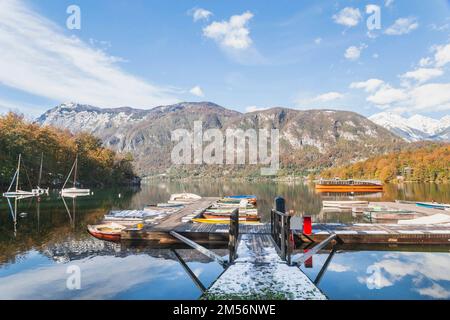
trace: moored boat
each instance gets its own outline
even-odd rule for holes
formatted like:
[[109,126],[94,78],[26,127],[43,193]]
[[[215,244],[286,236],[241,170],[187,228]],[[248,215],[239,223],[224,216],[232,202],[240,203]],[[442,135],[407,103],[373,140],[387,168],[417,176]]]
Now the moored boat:
[[442,210],[449,210],[450,212],[450,204],[445,204],[433,202],[417,202],[416,205],[420,207]]
[[422,215],[413,211],[403,210],[387,209],[389,210],[364,211],[364,214],[363,212],[364,217],[370,220],[409,220],[414,219]]
[[[207,224],[230,224],[230,220],[228,219],[211,219],[199,218],[195,218],[191,220],[194,221],[192,222]],[[239,221],[240,224],[255,224],[259,223],[259,221]]]
[[197,201],[202,199],[202,197],[198,195],[190,193],[181,193],[179,194],[172,194],[168,203],[170,204],[179,203],[189,203]]
[[123,225],[129,226],[139,224],[145,224],[155,220],[156,219],[160,219],[168,214],[167,211],[161,210],[123,210],[119,211],[112,211],[107,215],[104,216],[104,222],[111,222]]
[[317,181],[315,187],[318,192],[325,192],[329,193],[338,192],[376,192],[383,191],[383,185],[381,181],[371,180],[355,180],[351,179],[347,180],[335,179],[331,179],[325,180],[326,179],[321,179]]
[[88,225],[88,232],[93,236],[98,239],[116,242],[121,240],[121,232],[126,229],[126,227],[122,225],[115,223],[106,223],[108,224],[94,225]]
[[[37,196],[34,192],[24,191],[19,189],[20,172],[21,164],[21,154],[19,154],[17,168],[15,172],[10,185],[7,191],[8,192],[3,193],[3,197],[8,198],[25,198]],[[15,191],[11,191],[11,190],[13,186],[15,182]]]
[[[90,189],[83,189],[77,188],[77,184],[78,162],[78,154],[75,159],[74,163],[69,173],[61,191],[61,195],[64,197],[65,196],[69,197],[86,196],[90,195]],[[73,187],[71,188],[65,188],[73,172],[74,176],[73,181]]]
[[[212,220],[223,220],[229,222],[231,218],[231,216],[229,215],[213,215],[204,213],[203,216],[205,219]],[[253,216],[249,215],[251,216],[240,216],[239,219],[240,222],[247,221],[252,221],[259,222],[260,220],[261,219],[257,216]]]
[[326,207],[347,207],[362,206],[366,206],[370,203],[367,201],[323,201],[323,206]]

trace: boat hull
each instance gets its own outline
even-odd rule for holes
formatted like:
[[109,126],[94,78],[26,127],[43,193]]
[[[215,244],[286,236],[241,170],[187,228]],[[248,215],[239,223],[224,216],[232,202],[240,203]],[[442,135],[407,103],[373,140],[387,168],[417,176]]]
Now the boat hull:
[[119,242],[121,239],[121,231],[126,228],[125,227],[119,228],[121,227],[113,227],[109,228],[108,225],[93,226],[89,225],[88,228],[88,233],[92,235],[94,237],[98,239],[103,240],[114,242]]
[[[223,215],[215,215],[203,214],[203,216],[205,219],[212,220],[223,220],[229,222],[231,218],[231,216]],[[239,217],[239,221],[252,221],[259,222],[260,220],[260,218],[256,216],[252,217],[253,216],[241,216],[243,217]]]
[[450,210],[450,204],[441,204],[435,203],[437,204],[431,203],[416,203],[417,206],[422,207],[434,209],[443,210]]
[[[222,220],[198,218],[194,218],[196,219],[192,219],[193,222],[207,224],[224,224],[228,225],[230,224],[230,220],[228,219]],[[241,221],[238,223],[243,224],[257,224],[260,222],[258,221]]]

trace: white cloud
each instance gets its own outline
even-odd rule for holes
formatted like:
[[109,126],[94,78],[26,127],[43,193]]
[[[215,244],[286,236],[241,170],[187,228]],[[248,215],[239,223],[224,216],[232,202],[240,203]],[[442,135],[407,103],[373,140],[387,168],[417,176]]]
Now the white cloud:
[[444,46],[440,46],[436,47],[435,59],[437,68],[438,67],[440,67],[444,66],[450,62],[450,44],[448,44]]
[[407,94],[406,94],[404,90],[394,88],[389,85],[383,85],[378,91],[367,98],[366,100],[379,106],[384,106],[389,105],[403,101],[409,98]]
[[350,60],[356,60],[360,58],[362,50],[368,47],[366,45],[362,45],[358,47],[354,46],[348,47],[344,55],[345,57],[346,58]]
[[341,99],[345,96],[344,95],[338,92],[329,92],[318,96],[313,99],[313,101],[320,102],[328,102],[336,100]]
[[441,76],[444,72],[440,69],[432,68],[419,68],[415,70],[408,72],[400,76],[403,78],[416,80],[420,83],[421,83],[425,82],[433,78]]
[[431,84],[426,84],[413,89],[410,92],[410,99],[409,104],[413,109],[420,110],[437,111],[450,109],[450,83],[433,83]]
[[194,87],[190,90],[190,92],[191,94],[196,96],[199,97],[203,97],[205,96],[203,91],[201,87],[200,86],[196,86]]
[[427,296],[436,299],[449,299],[450,297],[450,291],[445,289],[441,286],[435,283],[434,283],[430,286],[432,287],[424,288],[416,289],[416,290],[419,294],[423,296]]
[[248,113],[267,110],[270,109],[266,107],[250,106],[245,109],[246,111],[246,113]]
[[337,272],[335,273],[340,273],[350,271],[350,268],[351,267],[336,263],[331,263],[328,268],[328,271]]
[[205,9],[201,8],[198,8],[190,10],[191,15],[192,14],[194,22],[201,21],[199,20],[204,20],[208,21],[209,19],[213,14],[213,13]]
[[386,0],[385,2],[385,6],[387,7],[390,7],[394,2],[394,0]]
[[385,34],[390,35],[400,35],[407,34],[414,30],[418,28],[419,25],[416,18],[410,17],[406,18],[401,18],[397,19],[393,25],[386,29]]
[[323,39],[319,37],[314,40],[315,44],[321,44],[322,40]]
[[358,25],[362,18],[362,17],[361,13],[359,9],[350,7],[347,7],[343,9],[337,14],[333,15],[333,20],[338,24],[344,25],[348,27],[354,27]]
[[115,106],[132,105],[138,107],[148,107],[177,102],[173,90],[151,84],[122,70],[117,64],[118,59],[90,46],[76,37],[69,37],[55,24],[31,10],[22,1],[2,0],[0,4],[0,49],[2,53],[0,61],[0,83],[25,92],[57,101],[74,101],[101,106]]
[[369,80],[362,82],[355,82],[351,83],[350,88],[353,89],[363,89],[367,92],[373,92],[377,90],[380,86],[384,84],[384,81],[379,79],[369,79]]
[[212,23],[203,29],[203,33],[205,37],[215,40],[220,46],[237,50],[242,50],[247,49],[251,46],[253,41],[250,36],[250,31],[248,27],[248,22],[253,18],[253,14],[248,11],[240,15],[235,15],[231,17],[229,21],[215,22]]
[[419,62],[419,66],[422,67],[426,67],[431,65],[433,61],[432,60],[430,57],[424,57],[426,58],[422,58]]

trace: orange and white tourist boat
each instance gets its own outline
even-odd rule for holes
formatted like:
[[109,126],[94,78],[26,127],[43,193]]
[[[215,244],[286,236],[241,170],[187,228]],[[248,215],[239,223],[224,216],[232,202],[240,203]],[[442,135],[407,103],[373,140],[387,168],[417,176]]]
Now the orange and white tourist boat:
[[351,180],[331,179],[325,180],[326,179],[321,179],[317,181],[315,187],[318,192],[328,193],[337,192],[379,192],[383,191],[383,184],[381,181],[373,180]]

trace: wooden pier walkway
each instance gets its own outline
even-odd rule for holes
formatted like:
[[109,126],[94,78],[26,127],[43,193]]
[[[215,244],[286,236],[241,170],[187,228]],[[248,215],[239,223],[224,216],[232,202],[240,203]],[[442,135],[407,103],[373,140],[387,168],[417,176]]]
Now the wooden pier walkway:
[[323,300],[328,299],[298,267],[290,266],[280,258],[270,234],[242,234],[237,247],[237,258],[231,266],[219,277],[205,294],[203,299],[278,299],[301,300]]

